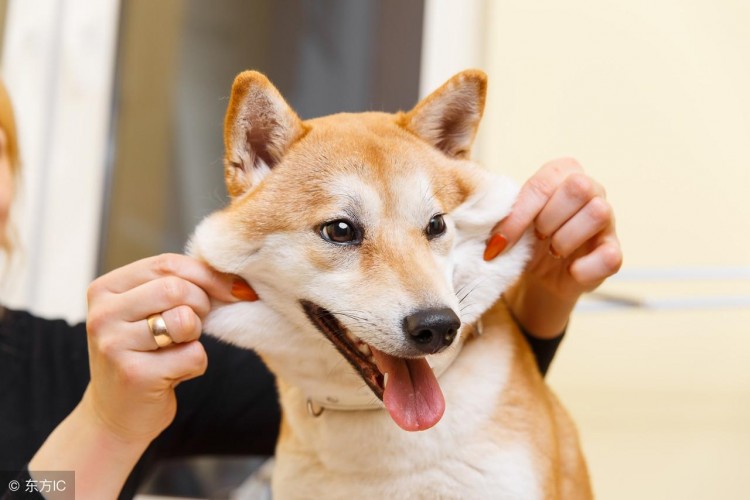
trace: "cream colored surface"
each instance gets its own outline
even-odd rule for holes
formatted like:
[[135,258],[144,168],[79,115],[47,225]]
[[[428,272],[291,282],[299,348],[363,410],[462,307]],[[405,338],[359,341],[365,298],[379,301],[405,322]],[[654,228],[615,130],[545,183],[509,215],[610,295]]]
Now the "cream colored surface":
[[632,312],[578,315],[571,327],[570,334],[552,368],[549,380],[577,421],[598,499],[743,499],[749,497],[746,476],[750,460],[750,352],[745,324],[750,324],[750,311]]
[[549,158],[566,155],[576,156],[607,188],[618,211],[619,229],[627,251],[626,260],[629,267],[691,265],[750,265],[750,241],[747,234],[750,217],[750,91],[750,2],[672,1],[591,2],[513,1],[489,1],[485,68],[490,75],[490,88],[480,154],[481,160],[523,178]]
[[644,301],[655,309],[611,309],[595,312],[596,303],[584,305],[574,316],[567,338],[548,378],[578,422],[599,499],[665,499],[747,498],[750,490],[744,479],[750,462],[750,172],[750,2],[613,1],[486,1],[485,69],[490,75],[489,98],[479,148],[480,161],[524,180],[547,159],[567,155],[576,156],[593,176],[605,184],[616,211],[626,259],[622,279],[605,284],[602,291]]

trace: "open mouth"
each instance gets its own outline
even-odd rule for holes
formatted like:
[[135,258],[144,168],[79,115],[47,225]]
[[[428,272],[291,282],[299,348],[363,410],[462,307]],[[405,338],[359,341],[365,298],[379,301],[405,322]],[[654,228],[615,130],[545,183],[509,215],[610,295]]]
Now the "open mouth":
[[308,318],[328,339],[360,375],[365,382],[379,399],[383,400],[385,387],[383,374],[378,369],[369,346],[352,335],[338,320],[330,311],[310,301],[302,300],[300,302]]
[[361,341],[345,328],[332,312],[310,301],[300,300],[303,309],[310,320],[334,346],[357,372],[378,398],[382,400],[392,419],[402,428],[409,431],[425,430],[433,426],[441,419],[445,409],[445,400],[436,378],[425,357],[413,359],[400,358],[381,351]]

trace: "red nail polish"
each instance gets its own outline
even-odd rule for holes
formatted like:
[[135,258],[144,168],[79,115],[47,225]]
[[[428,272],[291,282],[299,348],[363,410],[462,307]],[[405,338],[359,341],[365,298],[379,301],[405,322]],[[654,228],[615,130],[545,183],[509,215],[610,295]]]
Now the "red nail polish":
[[508,243],[507,239],[503,235],[499,234],[494,234],[489,240],[485,249],[483,257],[486,262],[492,260],[500,254],[506,247]]
[[235,298],[246,301],[257,301],[259,298],[257,294],[252,287],[243,280],[238,278],[233,281],[232,285],[232,289],[231,293]]

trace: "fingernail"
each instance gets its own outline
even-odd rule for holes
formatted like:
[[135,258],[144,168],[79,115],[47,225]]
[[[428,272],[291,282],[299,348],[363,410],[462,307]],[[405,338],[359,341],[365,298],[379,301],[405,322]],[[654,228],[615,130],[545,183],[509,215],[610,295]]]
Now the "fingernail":
[[232,290],[231,292],[234,297],[240,300],[249,301],[257,301],[259,298],[257,294],[252,287],[243,280],[238,278],[233,281],[232,286]]
[[506,247],[508,242],[505,236],[501,234],[494,234],[489,240],[485,249],[483,257],[486,262],[492,260],[500,254]]
[[547,238],[548,236],[542,234],[539,230],[535,228],[534,231],[534,233],[537,239],[542,240],[548,239]]
[[558,253],[554,247],[550,244],[548,252],[549,252],[550,256],[551,256],[556,259],[562,259],[563,257],[562,255]]

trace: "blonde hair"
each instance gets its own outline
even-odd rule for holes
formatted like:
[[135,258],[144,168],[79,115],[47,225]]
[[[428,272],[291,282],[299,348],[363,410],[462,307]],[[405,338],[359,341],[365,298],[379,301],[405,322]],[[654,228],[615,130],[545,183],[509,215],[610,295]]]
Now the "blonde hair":
[[[17,182],[20,169],[19,153],[16,126],[12,104],[6,88],[1,78],[0,81],[0,128],[4,131],[6,138],[6,152],[9,161],[11,174],[13,182]],[[13,228],[7,227],[4,235],[0,233],[0,249],[9,254],[13,248],[11,234]]]

